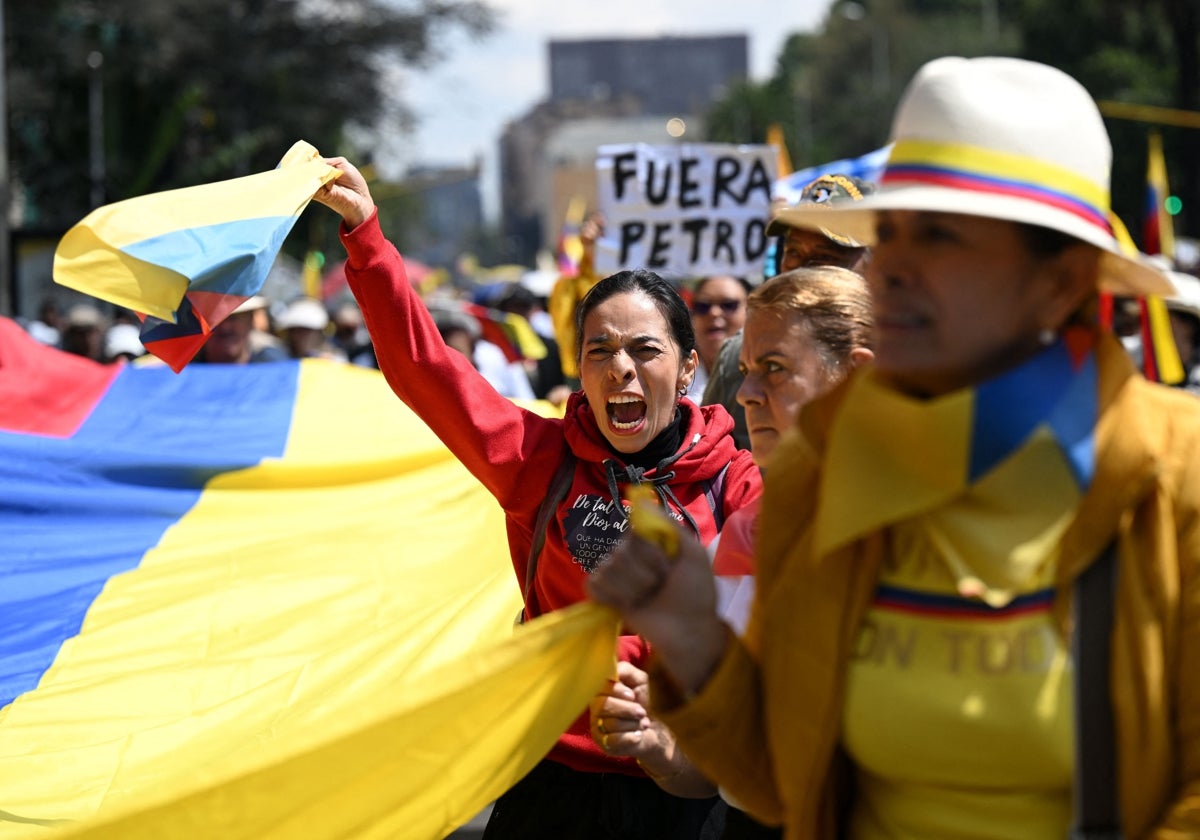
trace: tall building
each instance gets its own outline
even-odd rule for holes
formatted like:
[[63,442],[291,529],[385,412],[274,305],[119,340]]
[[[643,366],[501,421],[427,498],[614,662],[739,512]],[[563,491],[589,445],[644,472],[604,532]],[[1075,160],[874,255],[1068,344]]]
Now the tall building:
[[748,41],[745,35],[554,41],[548,43],[549,98],[507,125],[499,143],[501,222],[511,261],[531,264],[539,248],[553,247],[568,202],[576,195],[595,205],[594,155],[598,145],[635,142],[668,143],[676,139],[666,132],[667,121],[678,117],[687,127],[686,135],[677,139],[697,142],[704,141],[704,113],[730,86],[745,80],[748,73]]
[[483,213],[479,177],[481,164],[477,161],[470,167],[414,167],[407,172],[402,187],[416,198],[419,215],[414,227],[406,233],[406,255],[435,267],[453,267],[460,254],[473,250],[483,225]]
[[607,39],[549,42],[550,102],[591,101],[628,97],[637,100],[642,114],[699,114],[721,95],[731,81],[745,78],[748,66],[748,42],[745,34],[701,37],[669,37],[650,39]]

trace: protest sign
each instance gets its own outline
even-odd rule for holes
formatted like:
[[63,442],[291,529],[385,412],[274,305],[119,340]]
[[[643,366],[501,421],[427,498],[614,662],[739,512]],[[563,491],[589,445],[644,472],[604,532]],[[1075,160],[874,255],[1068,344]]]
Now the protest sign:
[[605,235],[596,242],[595,269],[602,276],[627,268],[647,268],[666,275],[699,276],[713,274],[754,275],[760,272],[767,245],[766,229],[775,174],[776,151],[768,145],[698,144],[651,145],[647,144],[602,145],[597,151],[597,205],[605,220]]

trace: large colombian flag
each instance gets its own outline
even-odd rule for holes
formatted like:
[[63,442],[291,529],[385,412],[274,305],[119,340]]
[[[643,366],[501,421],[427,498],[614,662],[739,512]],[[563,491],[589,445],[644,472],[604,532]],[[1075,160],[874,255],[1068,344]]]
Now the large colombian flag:
[[177,376],[165,367],[103,366],[35,344],[14,322],[0,318],[0,837],[224,838],[441,837],[463,823],[532,767],[611,673],[615,624],[609,612],[588,603],[513,629],[519,599],[495,502],[388,388],[376,371],[316,361],[239,366],[190,366]]

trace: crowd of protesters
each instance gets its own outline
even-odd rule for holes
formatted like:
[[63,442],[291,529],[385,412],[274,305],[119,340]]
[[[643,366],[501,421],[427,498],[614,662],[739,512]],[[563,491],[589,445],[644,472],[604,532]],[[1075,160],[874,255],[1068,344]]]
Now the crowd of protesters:
[[[1193,485],[1200,407],[1185,391],[1200,392],[1200,280],[1127,251],[1107,218],[1111,148],[1096,106],[1074,79],[1043,65],[1011,59],[937,59],[913,79],[894,116],[892,156],[879,185],[838,174],[821,177],[769,222],[779,268],[755,277],[664,278],[640,269],[598,278],[591,258],[605,222],[593,214],[582,226],[583,261],[545,297],[518,282],[417,292],[381,228],[366,182],[348,160],[328,159],[343,175],[313,197],[340,214],[352,298],[249,299],[215,329],[194,364],[238,364],[309,358],[380,368],[398,397],[423,418],[502,504],[527,620],[591,597],[620,611],[625,622],[616,677],[538,766],[497,802],[485,837],[694,838],[1058,837],[1100,829],[1107,837],[1200,836],[1196,735],[1200,696],[1190,693],[1200,661],[1200,517]],[[145,359],[134,314],[77,302],[61,314],[51,300],[26,327],[37,340],[104,363]],[[1162,295],[1184,375],[1174,391],[1139,379],[1136,366],[1151,352],[1137,300]],[[646,483],[685,533],[677,557],[627,531],[622,487]],[[1083,642],[1077,604],[1105,602],[1109,622]],[[1104,644],[1099,672],[1081,669],[1082,644]],[[520,404],[547,399],[564,415],[549,418]],[[749,579],[750,588],[720,587],[713,573]]]
[[[452,345],[464,352],[499,392],[513,398],[547,400],[559,407],[579,384],[575,354],[574,313],[579,302],[599,279],[591,266],[594,243],[603,232],[603,219],[592,215],[582,228],[583,258],[576,270],[560,278],[548,296],[517,281],[438,286],[425,296],[430,309],[455,335]],[[700,365],[686,395],[696,403],[723,405],[735,420],[734,437],[740,449],[750,449],[744,416],[736,397],[741,380],[737,363],[747,294],[765,278],[796,268],[822,264],[861,269],[870,250],[774,220],[769,229],[781,258],[761,275],[744,278],[718,275],[698,278],[669,278],[689,304]],[[253,295],[217,326],[192,363],[253,363],[315,357],[377,369],[375,351],[357,303],[345,293],[332,302],[300,295],[280,301]],[[103,363],[128,362],[155,363],[141,342],[139,322],[134,312],[98,301],[76,302],[64,308],[52,295],[44,300],[35,318],[20,320],[30,335],[42,343]],[[1170,272],[1179,293],[1166,299],[1171,331],[1185,374],[1176,386],[1200,393],[1200,264]],[[1116,296],[1113,328],[1138,366],[1142,365],[1144,327],[1137,298]],[[846,200],[873,192],[874,185],[848,175],[821,176],[803,191],[798,203]],[[533,343],[521,340],[522,335],[536,336]],[[512,324],[523,322],[519,335]]]

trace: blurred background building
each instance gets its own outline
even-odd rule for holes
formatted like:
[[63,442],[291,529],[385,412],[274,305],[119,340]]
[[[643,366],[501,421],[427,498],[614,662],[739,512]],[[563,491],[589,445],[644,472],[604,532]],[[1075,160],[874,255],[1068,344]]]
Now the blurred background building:
[[[570,200],[577,195],[593,207],[595,196],[594,154],[599,145],[636,142],[666,143],[676,139],[698,142],[705,140],[705,114],[721,97],[748,77],[748,40],[745,34],[702,37],[673,37],[634,39],[551,40],[547,46],[550,97],[507,125],[500,139],[500,192],[502,235],[514,261],[531,263],[539,249],[553,246]],[[681,119],[686,132],[675,139],[667,132],[667,122]]]

